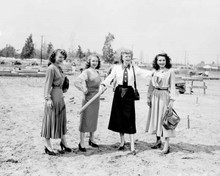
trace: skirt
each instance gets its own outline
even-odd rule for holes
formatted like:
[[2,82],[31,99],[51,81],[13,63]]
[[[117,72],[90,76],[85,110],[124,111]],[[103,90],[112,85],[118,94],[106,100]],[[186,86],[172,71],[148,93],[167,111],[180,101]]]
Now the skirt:
[[51,138],[55,139],[62,138],[62,136],[66,134],[67,130],[66,123],[66,108],[63,96],[63,92],[62,89],[56,87],[52,89],[51,94],[51,98],[53,103],[53,107],[52,108],[48,107],[47,106],[45,102],[44,115],[42,125],[41,136],[47,138]]
[[155,89],[152,94],[151,104],[151,108],[149,110],[146,128],[146,132],[150,133],[151,134],[156,134],[156,136],[165,137],[175,137],[175,130],[166,130],[162,125],[162,121],[165,113],[167,109],[168,104],[170,100],[170,96],[168,91],[166,90],[159,90]]
[[[99,106],[100,102],[100,98],[99,97],[96,99],[82,112],[80,120],[79,131],[82,132],[95,132],[97,128],[98,118]],[[82,106],[84,105],[92,98],[98,93],[98,90],[92,90],[94,91],[89,90],[89,91],[85,97],[85,100],[82,101]]]
[[110,118],[108,129],[113,131],[116,132],[123,133],[132,134],[136,133],[135,114],[134,92],[134,89],[130,86],[124,87],[120,85],[116,87],[113,100]]

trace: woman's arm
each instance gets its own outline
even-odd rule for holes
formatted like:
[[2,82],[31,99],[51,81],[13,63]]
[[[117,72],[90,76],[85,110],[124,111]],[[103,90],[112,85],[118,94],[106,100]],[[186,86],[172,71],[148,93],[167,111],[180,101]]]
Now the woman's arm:
[[169,82],[170,86],[169,84],[170,88],[170,99],[174,101],[175,101],[176,95],[175,80],[175,74],[174,70],[171,70],[170,79],[169,77]]
[[84,70],[78,77],[74,83],[75,87],[79,90],[81,91],[85,94],[87,94],[88,90],[87,87],[86,82],[88,79],[87,70]]
[[139,75],[145,78],[148,77],[152,76],[153,71],[142,69],[137,66],[134,66],[135,72],[135,74],[139,76]]
[[53,67],[48,67],[47,71],[46,72],[46,78],[44,90],[44,94],[45,100],[51,100],[51,93],[50,95],[51,91],[52,85],[54,77],[54,69],[51,68]]
[[115,77],[116,76],[116,72],[117,66],[114,66],[111,71],[111,72],[101,84],[102,85],[106,86],[110,86],[110,84]]

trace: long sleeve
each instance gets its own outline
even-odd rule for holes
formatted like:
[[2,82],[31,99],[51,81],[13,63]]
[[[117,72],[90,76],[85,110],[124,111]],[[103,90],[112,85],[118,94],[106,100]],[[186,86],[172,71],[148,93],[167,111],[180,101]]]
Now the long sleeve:
[[87,70],[84,70],[77,78],[75,82],[74,83],[75,87],[79,90],[83,92],[85,92],[87,88],[86,83],[86,82],[88,79]]
[[152,76],[153,71],[142,69],[137,66],[134,66],[135,72],[135,73],[137,76],[141,76],[145,78],[151,76]]
[[116,66],[114,66],[111,71],[111,72],[101,84],[103,84],[107,86],[110,86],[111,83],[114,78],[115,78],[116,74]]
[[150,79],[148,90],[147,95],[147,100],[150,101],[151,101],[151,99],[154,88],[152,84],[152,79]]
[[54,77],[54,69],[53,69],[50,67],[49,66],[46,72],[46,78],[44,90],[44,96],[46,100],[51,99],[51,95],[50,92],[51,90]]
[[169,78],[170,88],[170,98],[171,100],[175,100],[176,96],[175,80],[175,74],[174,70],[171,70],[170,79]]

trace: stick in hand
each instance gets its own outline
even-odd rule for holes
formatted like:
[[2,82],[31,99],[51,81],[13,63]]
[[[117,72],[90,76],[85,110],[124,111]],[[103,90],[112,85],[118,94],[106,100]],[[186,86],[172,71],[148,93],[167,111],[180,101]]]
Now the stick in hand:
[[103,90],[104,91],[100,91],[92,98],[82,107],[81,108],[78,113],[79,114],[81,114],[91,103],[103,93],[104,93],[107,88],[106,86]]

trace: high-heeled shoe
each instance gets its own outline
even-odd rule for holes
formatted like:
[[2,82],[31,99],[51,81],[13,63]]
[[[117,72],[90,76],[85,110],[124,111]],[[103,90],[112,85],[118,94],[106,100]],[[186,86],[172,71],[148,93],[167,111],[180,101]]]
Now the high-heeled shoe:
[[161,148],[162,142],[160,141],[161,142],[157,142],[150,148],[152,149],[156,149]]
[[169,153],[170,153],[170,147],[168,147],[167,150],[163,151],[162,152],[163,155],[165,155]]
[[98,148],[100,146],[94,143],[89,139],[89,145],[93,147]]
[[81,147],[81,146],[80,142],[78,145],[80,151],[82,152],[86,152],[86,148]]
[[61,150],[64,150],[66,152],[71,152],[72,150],[64,145],[61,140],[60,144]]
[[57,154],[53,151],[50,151],[46,146],[45,148],[45,152],[46,154],[55,156]]
[[119,146],[118,150],[120,150],[120,151],[125,149],[125,143],[123,146]]

